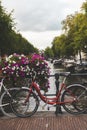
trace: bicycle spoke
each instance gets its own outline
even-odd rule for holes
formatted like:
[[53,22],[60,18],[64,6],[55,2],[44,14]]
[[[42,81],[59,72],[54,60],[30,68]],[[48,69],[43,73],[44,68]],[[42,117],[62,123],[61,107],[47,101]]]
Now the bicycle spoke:
[[68,88],[69,91],[66,90],[63,94],[62,97],[62,101],[65,102],[66,100],[70,100],[72,94],[73,95],[75,96],[72,96],[72,97],[73,101],[72,99],[73,102],[63,104],[64,109],[68,112],[72,114],[79,114],[84,112],[85,110],[86,112],[87,106],[87,93],[85,88],[81,86],[75,86],[73,85],[72,87]]

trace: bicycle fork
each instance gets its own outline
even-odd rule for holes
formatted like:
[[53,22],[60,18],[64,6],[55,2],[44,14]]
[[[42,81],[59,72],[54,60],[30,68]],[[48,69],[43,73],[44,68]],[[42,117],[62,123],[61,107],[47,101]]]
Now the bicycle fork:
[[28,95],[27,95],[25,100],[24,103],[26,104],[29,100],[30,95],[32,92],[32,88],[30,88],[29,91]]

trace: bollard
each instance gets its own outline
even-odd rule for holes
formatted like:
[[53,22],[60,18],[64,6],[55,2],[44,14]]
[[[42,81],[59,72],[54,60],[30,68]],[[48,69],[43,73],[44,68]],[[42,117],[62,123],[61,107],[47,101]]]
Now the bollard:
[[[56,96],[59,90],[59,75],[57,74],[55,74],[55,79],[56,91]],[[56,109],[55,114],[57,115],[58,114],[62,114],[61,105],[56,105]]]

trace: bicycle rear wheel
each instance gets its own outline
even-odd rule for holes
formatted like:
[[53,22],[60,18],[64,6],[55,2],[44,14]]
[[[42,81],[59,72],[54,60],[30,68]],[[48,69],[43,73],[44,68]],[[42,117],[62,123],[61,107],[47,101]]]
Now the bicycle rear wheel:
[[[4,93],[3,92],[0,99],[0,108],[3,114],[6,116],[8,116],[8,117],[15,117],[16,115],[13,112],[11,107],[11,99],[12,99],[12,97],[16,92],[19,91],[19,88],[11,88],[11,89],[8,89],[8,92],[5,91]],[[8,94],[8,93],[10,93]],[[10,94],[10,95],[9,95]]]
[[[73,114],[80,114],[86,111],[87,109],[87,91],[85,87],[79,84],[75,84],[73,85],[72,85],[66,89],[62,95],[61,101],[64,102],[71,100],[72,100],[72,102],[63,104],[63,107],[68,113]],[[78,100],[73,100],[76,98]]]
[[20,117],[29,117],[33,115],[37,110],[39,105],[39,100],[35,93],[32,92],[29,97],[28,101],[25,103],[25,101],[29,93],[29,90],[27,89],[22,89],[16,93],[13,98],[14,102],[11,102],[11,105],[12,109],[17,116]]

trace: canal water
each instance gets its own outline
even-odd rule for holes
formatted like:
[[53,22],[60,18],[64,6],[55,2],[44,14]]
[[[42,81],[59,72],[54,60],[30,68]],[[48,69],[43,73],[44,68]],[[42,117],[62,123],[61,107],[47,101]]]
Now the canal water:
[[[67,78],[67,80],[66,84],[69,85],[73,83],[81,83],[81,84],[85,82],[87,82],[87,77],[87,76],[69,76],[69,78]],[[59,72],[65,72],[66,70],[61,66],[54,66],[52,63],[48,62],[48,64],[50,68],[50,73],[51,75],[56,73]],[[55,111],[56,108],[54,106],[46,104],[42,101],[40,99],[40,106],[38,110],[39,111],[48,111],[48,107],[49,109],[49,111]],[[49,79],[50,87],[47,93],[45,94],[56,94],[55,77],[54,79],[54,77],[50,77]],[[64,77],[60,76],[59,79],[59,84],[60,82],[59,86],[60,85]],[[87,83],[85,84],[87,87]],[[52,96],[47,96],[50,97]],[[43,94],[43,91],[42,92]]]

